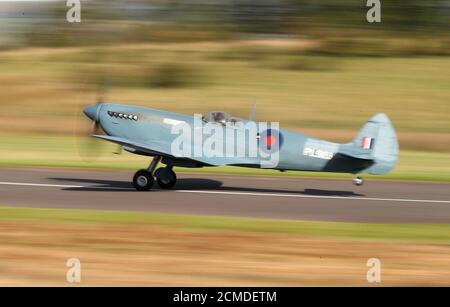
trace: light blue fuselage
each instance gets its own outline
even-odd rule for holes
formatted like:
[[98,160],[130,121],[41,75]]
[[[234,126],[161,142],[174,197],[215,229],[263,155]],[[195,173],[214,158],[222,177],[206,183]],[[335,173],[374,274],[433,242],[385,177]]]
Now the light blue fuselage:
[[[279,142],[278,161],[277,165],[271,168],[280,170],[316,171],[335,172],[358,173],[367,171],[375,174],[388,172],[394,167],[398,153],[398,146],[395,133],[389,120],[384,114],[379,114],[370,119],[366,126],[373,122],[376,129],[367,129],[367,135],[363,134],[365,127],[353,142],[346,144],[339,144],[326,141],[283,129],[277,129]],[[236,165],[246,167],[260,167],[261,157],[217,157],[173,156],[171,147],[174,141],[179,135],[172,132],[173,126],[178,123],[185,123],[194,127],[194,116],[180,114],[154,109],[118,104],[103,104],[88,107],[85,111],[86,115],[99,123],[109,137],[104,139],[121,144],[126,150],[136,154],[149,155],[160,154],[166,158],[163,162],[175,165],[197,167],[203,166]],[[370,148],[362,148],[358,145],[365,136],[373,138],[374,146]],[[257,138],[266,131],[258,130],[256,134],[248,138]],[[224,136],[228,129],[240,129],[223,125]],[[390,140],[379,140],[380,134]],[[225,139],[221,139],[225,147],[227,142]],[[377,146],[381,154],[376,155]]]

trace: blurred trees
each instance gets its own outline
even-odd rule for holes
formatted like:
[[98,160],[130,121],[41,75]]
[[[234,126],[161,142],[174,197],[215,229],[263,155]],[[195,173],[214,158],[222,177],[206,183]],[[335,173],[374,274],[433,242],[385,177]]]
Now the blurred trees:
[[[382,0],[382,23],[370,24],[366,21],[366,0],[215,0],[96,0],[82,3],[82,24],[68,24],[65,19],[67,8],[64,1],[58,2],[26,2],[28,14],[21,17],[20,35],[16,37],[26,46],[62,46],[93,45],[119,43],[180,42],[266,36],[271,37],[297,37],[323,41],[326,46],[338,49],[334,54],[344,54],[348,45],[350,55],[357,49],[371,48],[379,43],[369,39],[409,38],[417,41],[407,43],[418,53],[427,46],[420,47],[424,37],[434,40],[431,44],[435,50],[425,54],[448,54],[450,14],[450,0]],[[383,52],[383,47],[373,51],[378,54]],[[396,44],[390,44],[385,48],[395,48]],[[26,5],[19,2],[14,5],[21,6]],[[355,52],[365,56],[367,52]],[[393,54],[386,51],[385,55]]]

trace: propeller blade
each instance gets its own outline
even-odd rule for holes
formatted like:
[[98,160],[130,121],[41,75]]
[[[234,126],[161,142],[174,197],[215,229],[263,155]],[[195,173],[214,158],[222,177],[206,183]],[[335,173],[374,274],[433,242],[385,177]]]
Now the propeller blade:
[[[80,83],[80,92],[79,104],[80,108],[77,111],[77,121],[76,140],[79,153],[82,160],[86,162],[94,162],[103,153],[107,147],[107,143],[91,136],[96,135],[103,134],[103,130],[101,126],[99,115],[103,104],[107,102],[108,98],[111,74],[107,70],[109,66],[107,60],[109,53],[100,49],[94,50],[95,62],[98,64],[94,70],[87,67],[83,74],[83,66],[81,76],[83,80]],[[92,101],[95,101],[93,107],[89,109],[88,106],[92,104]],[[88,125],[88,117],[92,120]]]
[[[104,151],[105,144],[100,140],[97,139],[91,136],[101,134],[104,132],[99,121],[99,116],[103,100],[104,102],[105,90],[101,90],[97,89],[97,102],[98,103],[86,108],[87,101],[92,101],[93,96],[84,101],[80,101],[77,111],[77,117],[76,142],[80,158],[85,162],[90,163],[95,162]],[[81,95],[84,96],[86,92],[81,89]],[[88,117],[91,118],[91,123],[88,122]]]
[[81,158],[84,162],[91,163],[96,161],[103,152],[104,144],[99,140],[91,136],[97,134],[101,134],[102,130],[99,124],[94,121],[91,125],[86,127],[84,132],[80,131],[77,137],[77,145],[79,154]]

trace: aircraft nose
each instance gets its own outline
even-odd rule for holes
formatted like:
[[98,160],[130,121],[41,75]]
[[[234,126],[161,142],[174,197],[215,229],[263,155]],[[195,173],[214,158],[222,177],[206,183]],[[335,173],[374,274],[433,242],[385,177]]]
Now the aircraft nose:
[[98,104],[93,104],[84,109],[84,114],[89,118],[94,121],[96,121],[100,105]]

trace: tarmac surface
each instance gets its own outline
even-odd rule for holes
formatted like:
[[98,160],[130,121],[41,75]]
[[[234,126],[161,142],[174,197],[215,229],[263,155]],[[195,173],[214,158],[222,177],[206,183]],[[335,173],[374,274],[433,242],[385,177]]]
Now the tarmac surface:
[[131,182],[134,171],[92,171],[41,169],[0,169],[0,206],[12,207],[55,208],[162,212],[173,213],[303,220],[347,221],[356,222],[395,223],[450,223],[450,184],[438,183],[383,181],[374,181],[366,180],[365,186],[357,187],[352,184],[350,180],[310,179],[287,177],[267,177],[201,174],[178,174],[178,182],[173,190],[158,190],[156,182],[154,190],[147,192],[138,192],[133,189]]

